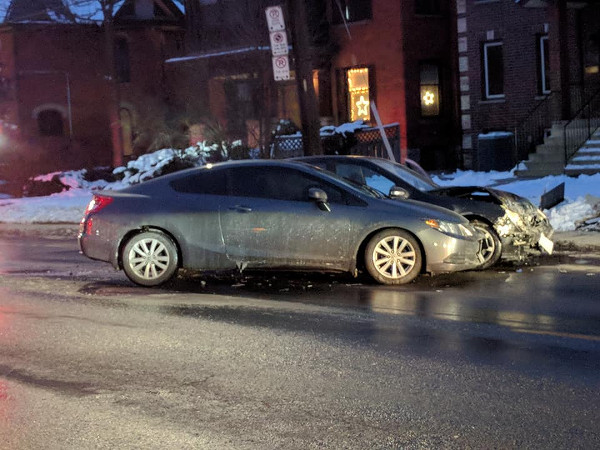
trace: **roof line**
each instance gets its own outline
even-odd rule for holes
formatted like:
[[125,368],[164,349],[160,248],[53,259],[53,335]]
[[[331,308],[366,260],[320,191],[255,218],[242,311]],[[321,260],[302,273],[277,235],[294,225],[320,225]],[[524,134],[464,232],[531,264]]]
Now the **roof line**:
[[226,50],[214,52],[203,53],[181,57],[167,59],[165,62],[170,63],[188,61],[194,60],[211,58],[213,57],[247,53],[258,51],[270,51],[271,48],[268,46],[254,46],[252,47],[247,47],[235,49]]

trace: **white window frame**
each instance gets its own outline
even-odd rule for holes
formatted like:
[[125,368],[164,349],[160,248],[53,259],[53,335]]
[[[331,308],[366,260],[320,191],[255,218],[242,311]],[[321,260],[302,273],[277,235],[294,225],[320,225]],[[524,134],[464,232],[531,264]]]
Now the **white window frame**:
[[548,40],[548,35],[543,35],[539,37],[539,49],[540,55],[539,62],[540,66],[539,69],[540,79],[541,93],[545,95],[550,94],[551,92],[550,86],[546,86],[546,69],[545,50]]
[[503,94],[489,94],[489,73],[488,52],[488,48],[500,46],[503,47],[503,41],[497,41],[495,42],[486,42],[483,44],[484,62],[484,72],[485,94],[485,100],[503,99],[505,98],[504,87],[503,88]]

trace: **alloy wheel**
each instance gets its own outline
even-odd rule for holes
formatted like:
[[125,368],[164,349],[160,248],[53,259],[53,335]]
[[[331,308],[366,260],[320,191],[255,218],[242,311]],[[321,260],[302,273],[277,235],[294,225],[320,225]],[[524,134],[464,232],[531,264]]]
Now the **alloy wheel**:
[[375,246],[372,255],[372,259],[374,266],[378,273],[387,278],[395,279],[399,279],[406,276],[414,269],[417,262],[415,249],[408,240],[400,236],[390,236],[380,240]]
[[129,251],[129,264],[131,269],[136,275],[145,280],[153,280],[158,278],[162,275],[169,269],[170,257],[169,253],[165,245],[156,239],[152,238],[148,238],[137,241]]

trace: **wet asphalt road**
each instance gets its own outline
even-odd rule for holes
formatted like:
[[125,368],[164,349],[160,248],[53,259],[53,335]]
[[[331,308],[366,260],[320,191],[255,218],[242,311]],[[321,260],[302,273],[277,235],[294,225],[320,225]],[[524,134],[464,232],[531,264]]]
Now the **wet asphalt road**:
[[490,271],[428,277],[401,288],[383,287],[341,276],[280,274],[200,276],[186,273],[162,290],[133,287],[122,274],[78,254],[75,240],[67,233],[56,233],[48,239],[37,235],[0,236],[0,449],[157,448],[259,449],[292,448],[600,448],[600,254],[562,254],[520,267],[506,265]]

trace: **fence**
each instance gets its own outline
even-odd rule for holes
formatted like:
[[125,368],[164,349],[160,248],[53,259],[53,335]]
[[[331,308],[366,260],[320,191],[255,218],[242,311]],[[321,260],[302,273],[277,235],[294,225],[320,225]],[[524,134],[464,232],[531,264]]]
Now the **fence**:
[[[388,155],[380,132],[378,128],[360,128],[355,133],[347,136],[340,134],[327,135],[321,136],[321,142],[324,154],[346,154],[383,157],[387,159]],[[273,141],[271,148],[271,157],[277,159],[289,158],[304,155],[302,139],[301,135],[294,135],[290,136],[276,136]],[[389,142],[396,160],[400,162],[400,127],[396,124],[384,126],[384,132]]]
[[514,130],[515,136],[515,160],[519,161],[527,159],[529,154],[536,150],[536,146],[543,143],[545,135],[551,127],[553,122],[557,118],[553,116],[553,112],[556,108],[555,102],[561,100],[557,92],[552,92],[537,104],[528,113],[526,117]]

